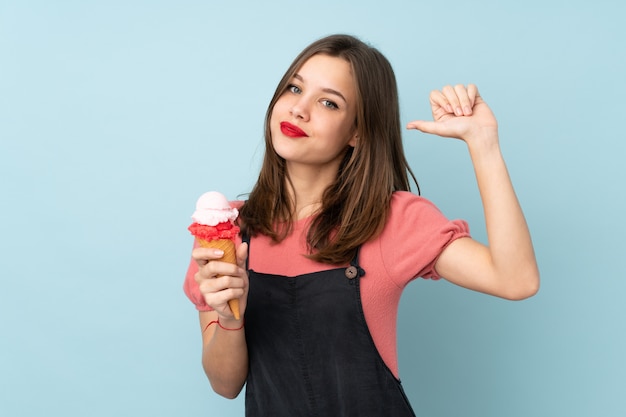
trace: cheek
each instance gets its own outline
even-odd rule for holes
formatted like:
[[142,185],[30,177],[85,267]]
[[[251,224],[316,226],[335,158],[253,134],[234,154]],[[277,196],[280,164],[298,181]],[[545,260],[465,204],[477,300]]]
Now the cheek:
[[342,133],[339,135],[347,141],[353,138],[354,135],[356,131],[356,127],[354,122],[352,121],[349,122],[344,120],[342,123],[337,126],[337,131]]
[[278,110],[277,112],[277,107],[275,106],[270,116],[269,123],[269,128],[271,139],[272,144],[274,145],[275,139],[280,132],[280,123],[282,119]]
[[285,111],[286,106],[285,105],[284,100],[279,99],[275,104],[272,110],[270,117],[270,126],[273,130],[278,126],[281,121],[285,119]]
[[287,96],[283,95],[275,102],[272,112],[272,116],[277,115],[283,115],[287,112],[288,113],[291,106],[290,102]]

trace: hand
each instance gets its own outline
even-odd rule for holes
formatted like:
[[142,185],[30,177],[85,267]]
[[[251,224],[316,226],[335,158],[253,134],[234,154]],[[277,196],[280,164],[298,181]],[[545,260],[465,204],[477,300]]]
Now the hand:
[[237,248],[237,265],[219,261],[223,253],[214,249],[197,247],[192,252],[192,257],[198,264],[198,271],[194,277],[207,304],[217,312],[220,317],[225,320],[234,320],[233,313],[228,305],[228,300],[238,298],[241,318],[245,312],[248,290],[248,276],[245,267],[248,248],[246,242]]
[[460,84],[455,86],[446,86],[439,90],[432,91],[430,95],[430,102],[434,121],[415,120],[407,124],[407,128],[419,130],[423,132],[445,137],[457,138],[463,140],[469,145],[478,140],[488,140],[497,142],[497,122],[489,107],[480,95],[475,85],[470,84],[466,87]]

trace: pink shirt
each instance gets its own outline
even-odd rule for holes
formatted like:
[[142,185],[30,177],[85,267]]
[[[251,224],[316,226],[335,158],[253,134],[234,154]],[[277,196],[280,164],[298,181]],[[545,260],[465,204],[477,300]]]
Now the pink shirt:
[[[382,358],[394,375],[398,377],[396,329],[398,307],[402,291],[409,282],[418,277],[436,279],[440,278],[434,267],[438,257],[444,248],[455,239],[469,236],[469,228],[466,222],[461,220],[450,221],[428,200],[408,192],[395,192],[392,198],[390,216],[380,236],[362,245],[359,258],[360,265],[366,272],[360,282],[364,314],[374,342]],[[289,276],[293,276],[336,268],[336,266],[318,263],[301,256],[307,252],[305,237],[310,217],[297,222],[291,235],[278,245],[271,243],[271,239],[265,236],[258,236],[251,241],[249,267],[257,272]],[[205,302],[194,279],[198,265],[192,260],[189,266],[184,285],[184,291],[199,311],[212,310]]]

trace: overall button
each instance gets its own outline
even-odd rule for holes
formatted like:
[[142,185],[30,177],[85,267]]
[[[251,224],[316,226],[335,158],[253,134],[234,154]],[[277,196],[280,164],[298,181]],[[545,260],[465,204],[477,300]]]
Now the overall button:
[[350,279],[353,279],[357,277],[358,273],[358,271],[356,267],[355,266],[351,266],[345,269],[345,276]]

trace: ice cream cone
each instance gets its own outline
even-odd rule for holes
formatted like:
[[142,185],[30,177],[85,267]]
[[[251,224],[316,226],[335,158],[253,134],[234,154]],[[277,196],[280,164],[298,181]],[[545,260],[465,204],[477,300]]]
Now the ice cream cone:
[[[225,262],[233,264],[237,264],[235,241],[240,230],[235,221],[238,215],[238,210],[230,205],[225,196],[218,192],[210,191],[201,195],[196,204],[196,209],[192,216],[194,222],[187,228],[196,239],[199,246],[206,248],[213,248],[222,250],[224,254],[219,260]],[[240,319],[239,299],[232,299],[228,303],[235,318]]]
[[[235,264],[237,263],[235,243],[229,239],[217,239],[208,241],[203,239],[197,238],[197,241],[200,247],[219,249],[223,251],[224,255],[219,259],[220,261]],[[239,320],[240,318],[239,304],[238,299],[234,299],[227,301],[234,315],[235,319]]]

